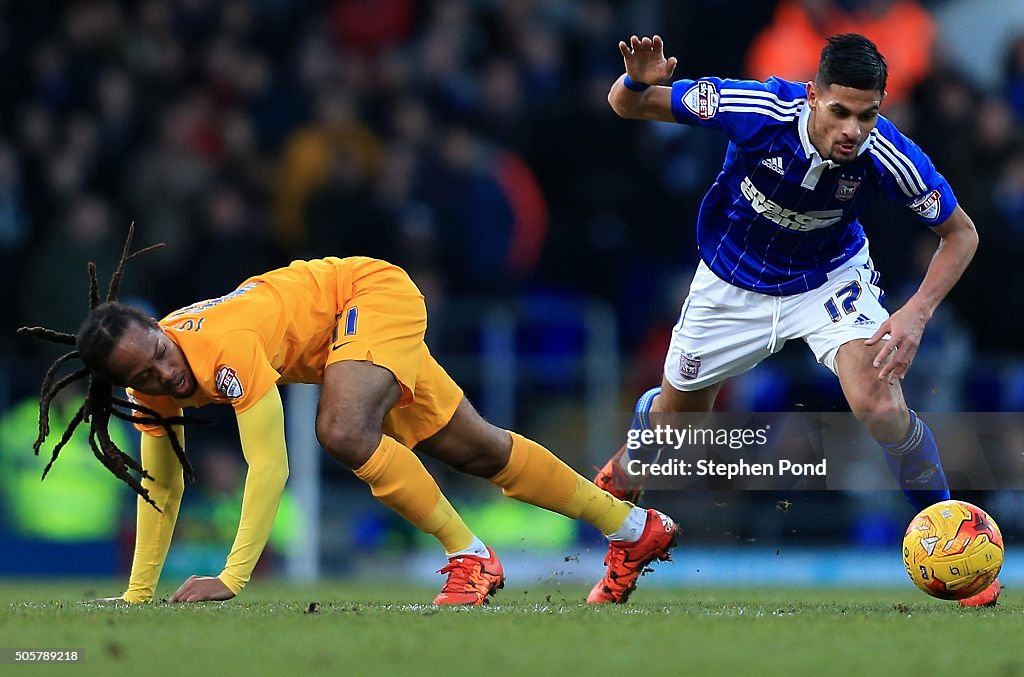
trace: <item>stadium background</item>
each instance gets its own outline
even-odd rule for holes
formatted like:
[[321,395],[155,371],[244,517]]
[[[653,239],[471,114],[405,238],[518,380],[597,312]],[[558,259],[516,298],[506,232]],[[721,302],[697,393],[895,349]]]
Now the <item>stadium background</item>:
[[[1024,407],[1024,278],[1016,262],[1024,237],[1024,2],[995,0],[605,1],[339,0],[64,2],[0,2],[0,284],[8,299],[0,330],[0,575],[126,575],[133,539],[134,497],[93,459],[83,441],[66,449],[45,484],[37,481],[45,459],[32,456],[39,379],[56,352],[13,335],[23,323],[74,330],[86,306],[86,261],[109,277],[130,220],[138,224],[140,242],[169,245],[131,267],[121,296],[161,314],[190,302],[227,293],[243,278],[300,257],[369,254],[404,265],[428,296],[431,348],[491,420],[538,438],[587,475],[621,444],[621,419],[639,393],[658,381],[666,342],[696,260],[692,219],[721,162],[725,141],[714,133],[616,119],[604,97],[623,67],[615,44],[630,35],[660,33],[680,63],[675,75],[811,77],[822,35],[854,29],[874,38],[891,64],[890,92],[883,111],[928,152],[980,229],[983,243],[972,267],[932,322],[905,389],[920,412],[1019,411]],[[692,584],[773,580],[804,584],[899,582],[903,575],[894,544],[911,512],[897,491],[651,494],[650,501],[678,517],[687,533],[675,567],[663,568],[652,582]],[[323,576],[432,576],[441,555],[373,501],[365,487],[327,457],[293,445],[289,452],[313,462],[322,479],[316,518],[303,513],[305,485],[291,486],[262,574],[310,575],[295,563],[311,528],[318,535],[315,562]],[[491,486],[429,465],[472,527],[526,575],[588,579],[601,567],[597,534],[500,497]],[[199,469],[199,485],[188,490],[163,582],[220,569],[235,529],[242,469],[230,412],[205,411],[219,425],[189,433],[189,450]],[[843,410],[839,387],[801,344],[728,386],[719,408],[736,411]],[[884,204],[863,217],[892,307],[914,290],[936,240],[897,205]],[[1011,544],[1024,525],[1017,491],[973,496],[996,516]],[[307,394],[287,396],[297,410]]]

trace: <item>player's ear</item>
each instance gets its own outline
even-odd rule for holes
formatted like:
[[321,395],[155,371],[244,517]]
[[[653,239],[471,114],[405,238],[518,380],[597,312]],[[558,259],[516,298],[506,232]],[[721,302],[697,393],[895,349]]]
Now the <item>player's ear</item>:
[[817,88],[816,84],[813,80],[809,80],[806,84],[806,94],[808,105],[813,109],[816,104],[817,92]]

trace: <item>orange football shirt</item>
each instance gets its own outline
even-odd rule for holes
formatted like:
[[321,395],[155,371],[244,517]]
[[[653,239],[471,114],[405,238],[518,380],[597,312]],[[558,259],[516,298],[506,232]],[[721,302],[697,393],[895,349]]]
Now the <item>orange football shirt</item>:
[[[363,257],[327,258],[307,261],[294,261],[289,266],[250,278],[232,292],[221,297],[195,303],[169,314],[158,323],[184,352],[198,385],[192,397],[185,399],[147,395],[128,390],[132,398],[164,415],[175,415],[182,407],[196,407],[212,403],[228,403],[239,414],[251,407],[277,383],[321,383],[327,358],[341,309],[353,293],[353,280],[391,266],[386,262]],[[141,431],[160,436],[164,429],[151,425],[136,425]]]

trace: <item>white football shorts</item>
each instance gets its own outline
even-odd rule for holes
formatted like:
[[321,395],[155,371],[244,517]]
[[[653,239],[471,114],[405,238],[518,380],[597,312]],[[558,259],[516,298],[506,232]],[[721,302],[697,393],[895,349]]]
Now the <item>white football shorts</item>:
[[696,391],[751,369],[768,356],[781,350],[786,341],[800,338],[806,342],[819,362],[835,373],[835,358],[840,346],[852,340],[869,338],[890,315],[881,303],[882,291],[876,284],[879,274],[872,268],[866,245],[858,254],[829,274],[826,284],[802,294],[778,297],[744,290],[720,279],[701,260],[682,308],[679,320],[673,329],[665,364],[665,377],[679,391]]

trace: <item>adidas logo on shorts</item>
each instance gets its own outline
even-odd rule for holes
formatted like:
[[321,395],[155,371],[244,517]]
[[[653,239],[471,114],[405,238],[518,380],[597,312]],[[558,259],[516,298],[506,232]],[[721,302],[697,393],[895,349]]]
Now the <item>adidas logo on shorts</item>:
[[878,323],[863,313],[860,313],[855,319],[853,323],[854,326],[863,326],[874,325]]
[[781,156],[773,156],[763,160],[761,164],[780,175],[784,175],[786,173],[782,163]]

